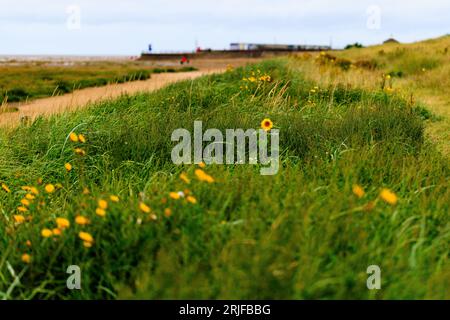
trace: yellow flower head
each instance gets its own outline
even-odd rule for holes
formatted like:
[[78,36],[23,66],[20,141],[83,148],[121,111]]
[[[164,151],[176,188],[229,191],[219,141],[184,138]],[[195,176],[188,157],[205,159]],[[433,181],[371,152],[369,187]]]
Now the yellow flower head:
[[92,247],[92,243],[90,242],[84,241],[83,244],[84,247],[88,248]]
[[73,142],[78,142],[79,139],[78,138],[77,134],[73,132],[71,132],[69,136],[70,140]]
[[164,211],[164,215],[167,217],[170,217],[172,214],[172,210],[170,208],[166,208]]
[[87,232],[85,232],[81,231],[80,233],[79,231],[79,238],[85,242],[91,243],[91,245],[94,241],[94,237],[93,239],[92,235]]
[[27,199],[25,198],[20,201],[22,205],[27,206],[31,205],[30,204],[30,201]]
[[32,194],[26,194],[25,197],[27,200],[34,200],[35,198],[36,197]]
[[79,225],[85,225],[89,224],[89,219],[83,216],[77,216],[75,219],[75,223]]
[[25,217],[22,215],[14,215],[13,217],[15,222],[19,224],[24,223],[25,221]]
[[52,184],[47,184],[45,187],[45,191],[48,193],[53,193],[55,190],[55,186]]
[[100,199],[98,201],[98,207],[105,210],[108,208],[108,202],[106,200]]
[[364,189],[360,186],[355,184],[354,186],[353,184],[352,190],[353,192],[358,198],[362,198],[365,194],[365,193]]
[[398,201],[398,199],[397,195],[390,190],[385,188],[386,189],[382,189],[380,193],[380,198],[387,203],[391,205],[396,205]]
[[142,202],[140,202],[139,207],[140,210],[145,213],[149,213],[151,212],[151,208],[144,203]]
[[73,168],[71,164],[70,163],[66,163],[64,166],[67,172],[70,172]]
[[169,195],[169,197],[175,200],[181,199],[179,198],[181,197],[179,193],[175,192],[170,192]]
[[85,150],[84,150],[81,148],[75,148],[74,152],[76,152],[74,153],[80,156],[85,156],[86,154]]
[[200,181],[208,182],[209,183],[213,183],[214,181],[213,177],[212,177],[206,173],[202,170],[200,169],[196,169],[195,172],[195,174]]
[[2,189],[8,193],[12,192],[11,191],[7,185],[3,183],[1,185]]
[[46,228],[41,231],[41,235],[42,237],[47,238],[53,235],[53,234],[52,230]]
[[80,134],[78,135],[78,139],[81,143],[85,143],[86,141],[86,139],[84,135]]
[[186,173],[182,172],[184,173],[181,173],[179,177],[180,177],[181,180],[188,184],[190,183],[190,179],[187,177]]
[[56,228],[55,227],[52,231],[53,235],[55,236],[59,236],[63,233],[62,232],[60,229]]
[[27,263],[25,264],[29,264],[31,261],[31,256],[29,254],[25,253],[23,254],[22,254],[21,258],[22,262]]
[[31,247],[32,244],[30,240],[26,240],[25,244],[27,245],[25,246]]
[[115,195],[111,195],[110,198],[111,201],[117,203],[120,201],[119,197]]
[[70,221],[68,219],[59,217],[55,219],[57,226],[60,229],[65,229],[69,227],[70,227]]
[[97,208],[96,210],[96,214],[101,217],[105,217],[106,215],[106,210],[105,210],[101,208]]
[[187,201],[193,204],[196,204],[197,202],[196,198],[192,196],[188,196],[186,199]]
[[205,168],[206,166],[206,165],[203,161],[201,162],[197,165],[201,168]]
[[39,194],[39,192],[37,188],[35,187],[30,187],[30,190],[29,190],[32,194],[37,195]]
[[23,206],[20,206],[16,209],[20,212],[26,212],[29,210],[27,208]]
[[264,119],[261,123],[261,128],[265,131],[270,131],[273,127],[273,122],[269,119],[268,118]]

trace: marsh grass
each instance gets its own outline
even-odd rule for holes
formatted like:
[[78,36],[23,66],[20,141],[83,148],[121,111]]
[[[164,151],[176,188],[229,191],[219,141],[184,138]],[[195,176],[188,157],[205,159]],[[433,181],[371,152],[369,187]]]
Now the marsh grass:
[[[343,86],[320,87],[312,94],[310,90],[318,85],[310,81],[287,59],[278,59],[225,73],[177,83],[153,93],[125,96],[72,113],[37,119],[31,124],[0,132],[0,180],[11,189],[11,194],[0,190],[0,290],[6,298],[61,298],[65,299],[120,298],[170,299],[187,298],[256,299],[390,299],[449,298],[449,238],[450,168],[448,162],[423,139],[424,124],[415,107],[396,95]],[[212,184],[198,181],[194,174],[195,165],[175,167],[170,160],[172,130],[179,128],[192,129],[195,120],[202,120],[204,128],[258,128],[263,118],[270,118],[280,130],[281,168],[276,176],[261,176],[256,165],[211,165],[204,169],[216,179]],[[44,207],[30,209],[31,221],[15,227],[12,217],[24,192],[19,188],[24,185],[36,185],[39,177],[45,183],[62,183],[62,188],[51,194],[39,193]],[[40,233],[43,227],[51,228],[57,216],[68,217],[72,224],[61,237],[41,238]],[[82,268],[82,290],[67,290],[65,269],[74,263]],[[367,266],[380,265],[382,272],[382,290],[372,292],[366,288]],[[87,136],[86,157],[76,157],[67,135],[74,130]],[[273,78],[272,82],[257,85],[250,90],[242,90],[242,79],[259,70]],[[120,196],[120,203],[110,203],[105,219],[95,215],[96,200],[113,194]],[[187,189],[196,196],[197,205],[171,199],[168,192]],[[380,188],[388,188],[397,194],[400,202],[394,207],[379,199]],[[96,240],[91,248],[85,248],[77,235],[81,229],[90,232]],[[92,224],[82,227],[74,223],[75,215],[89,216]],[[139,201],[148,203],[157,220],[138,209]],[[353,184],[360,184],[367,193],[360,199],[352,193]],[[24,251],[32,254],[31,264],[24,264],[19,258]],[[188,186],[177,177],[184,170],[192,181]],[[20,283],[11,288],[14,278],[11,271],[20,276]],[[65,172],[64,165],[68,161],[75,166],[70,173]],[[173,212],[169,217],[163,213],[167,207]],[[33,244],[29,249],[24,244],[27,239]],[[85,187],[90,190],[89,196],[82,193]]]

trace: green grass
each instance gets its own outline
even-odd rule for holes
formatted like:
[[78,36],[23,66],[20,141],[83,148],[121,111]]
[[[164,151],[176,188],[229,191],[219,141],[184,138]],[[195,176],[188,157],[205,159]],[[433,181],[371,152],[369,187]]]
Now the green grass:
[[191,67],[177,68],[153,68],[142,65],[137,62],[133,63],[90,62],[83,64],[76,64],[69,66],[59,66],[27,64],[15,66],[0,66],[0,72],[2,76],[0,79],[0,101],[19,102],[37,98],[47,97],[71,92],[77,89],[106,85],[110,83],[122,83],[132,81],[149,79],[152,73],[179,72],[193,71],[196,69]]
[[[225,73],[175,84],[153,93],[122,97],[73,113],[38,119],[30,125],[0,132],[0,180],[11,189],[10,194],[0,189],[0,291],[8,298],[72,299],[117,298],[175,299],[182,298],[263,299],[392,299],[449,298],[449,241],[450,165],[423,137],[422,109],[395,96],[376,91],[338,87],[320,88],[314,95],[310,91],[316,84],[305,79],[288,59],[279,59]],[[203,120],[203,128],[258,128],[261,120],[269,117],[280,130],[281,168],[276,176],[261,176],[256,165],[211,165],[204,170],[216,180],[211,184],[194,179],[195,166],[175,167],[170,160],[172,130],[180,127],[192,129],[194,120]],[[23,185],[36,185],[41,192],[26,215],[33,220],[17,226],[11,220],[25,194]],[[372,292],[366,288],[367,266],[376,264],[382,269],[382,290]],[[82,269],[82,290],[67,290],[65,269],[74,263]],[[42,228],[55,228],[55,217],[68,217],[72,224],[61,237],[41,238]],[[243,89],[243,79],[258,71],[272,76],[273,81]],[[95,215],[98,198],[107,199],[112,194],[120,196],[120,203],[110,202],[105,219]],[[196,205],[168,198],[169,192],[188,189],[198,200]],[[399,203],[393,207],[378,198],[380,188],[389,188],[399,196]],[[96,241],[88,250],[77,235],[80,230],[91,232]],[[37,182],[39,177],[44,183],[63,184],[55,193],[47,194]],[[69,142],[68,135],[73,130],[87,137],[87,144]],[[156,221],[138,209],[139,201],[147,203],[157,217]],[[90,217],[91,225],[77,226],[73,219],[80,214]],[[367,194],[360,200],[352,193],[354,183],[363,186]],[[192,180],[188,186],[177,177],[184,170]],[[86,157],[75,156],[73,150],[78,145],[87,151]],[[28,252],[33,257],[30,265],[21,262],[21,254]],[[65,162],[73,163],[74,169],[66,174],[64,167]],[[13,285],[12,269],[20,278],[20,284]],[[170,207],[173,215],[166,217],[163,211]],[[91,194],[83,195],[83,187],[89,188]],[[371,211],[366,205],[373,201],[375,205]]]

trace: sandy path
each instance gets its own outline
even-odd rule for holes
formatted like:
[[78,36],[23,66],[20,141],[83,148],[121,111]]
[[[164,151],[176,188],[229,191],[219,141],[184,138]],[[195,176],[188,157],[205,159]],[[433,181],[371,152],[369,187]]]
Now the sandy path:
[[199,71],[172,73],[152,74],[150,79],[143,81],[137,81],[119,84],[113,84],[101,87],[88,88],[75,91],[72,93],[53,97],[38,99],[18,106],[19,110],[16,112],[6,112],[0,114],[0,126],[14,126],[20,123],[21,119],[28,118],[33,119],[40,115],[49,115],[74,110],[99,101],[117,97],[123,94],[130,94],[140,92],[157,90],[169,84],[179,81],[196,78],[208,74],[223,72],[222,68],[208,69]]

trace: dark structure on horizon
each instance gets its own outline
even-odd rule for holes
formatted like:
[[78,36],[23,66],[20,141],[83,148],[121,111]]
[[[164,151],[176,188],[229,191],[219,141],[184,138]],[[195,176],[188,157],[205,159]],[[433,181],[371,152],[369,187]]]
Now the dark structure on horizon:
[[238,43],[230,43],[230,50],[213,50],[209,49],[203,50],[198,49],[196,52],[162,53],[157,53],[145,52],[141,54],[140,60],[179,60],[184,57],[188,59],[211,59],[218,58],[216,59],[233,58],[256,58],[260,57],[282,55],[296,52],[319,51],[323,51],[332,50],[331,46],[309,45],[295,45],[273,44]]

